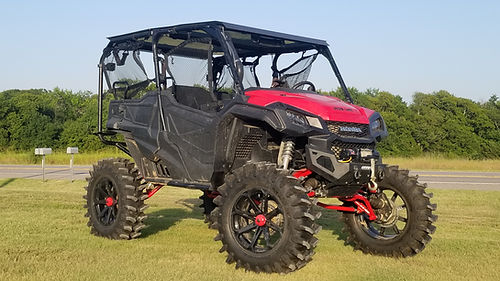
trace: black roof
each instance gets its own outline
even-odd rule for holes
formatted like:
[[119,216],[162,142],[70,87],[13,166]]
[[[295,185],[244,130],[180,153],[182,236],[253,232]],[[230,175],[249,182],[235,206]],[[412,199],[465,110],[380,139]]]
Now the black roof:
[[247,33],[270,37],[278,39],[294,41],[319,46],[328,46],[327,42],[323,40],[305,37],[272,31],[245,26],[229,23],[217,21],[208,21],[206,22],[192,23],[184,24],[162,27],[152,28],[126,34],[109,37],[107,38],[112,42],[118,42],[146,36],[150,35],[153,31],[164,32],[173,29],[193,30],[203,28],[221,26],[226,30]]

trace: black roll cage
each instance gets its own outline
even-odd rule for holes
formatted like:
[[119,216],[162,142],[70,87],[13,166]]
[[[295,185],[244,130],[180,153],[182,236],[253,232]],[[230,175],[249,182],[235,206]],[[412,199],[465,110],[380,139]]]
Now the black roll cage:
[[[235,79],[237,93],[243,95],[244,93],[241,70],[242,66],[241,57],[257,57],[271,53],[278,54],[297,52],[314,49],[327,58],[335,74],[348,102],[353,103],[351,96],[329,49],[326,41],[249,27],[223,22],[213,21],[206,22],[179,25],[167,27],[153,28],[108,38],[110,41],[104,49],[98,65],[99,76],[98,83],[98,130],[96,134],[103,143],[116,146],[124,152],[130,155],[125,143],[106,139],[105,136],[115,134],[115,132],[103,131],[102,124],[103,112],[102,108],[104,95],[103,85],[104,81],[105,58],[119,50],[141,50],[153,52],[155,76],[154,80],[158,91],[158,97],[161,125],[161,130],[166,129],[161,98],[159,92],[161,83],[159,51],[158,41],[163,34],[174,34],[182,32],[202,31],[221,42],[221,46],[225,54],[226,61]],[[229,32],[239,32],[250,35],[250,40],[243,40],[230,37]],[[151,42],[144,40],[151,38]],[[286,44],[293,41],[293,44]]]

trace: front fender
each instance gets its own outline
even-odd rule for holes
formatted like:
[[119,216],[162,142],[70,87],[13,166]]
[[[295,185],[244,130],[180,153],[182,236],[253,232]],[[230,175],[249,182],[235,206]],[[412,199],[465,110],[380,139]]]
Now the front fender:
[[312,116],[311,114],[297,108],[281,103],[274,103],[266,107],[262,106],[245,103],[235,103],[224,111],[224,116],[230,114],[247,122],[252,123],[256,121],[267,124],[276,131],[281,133],[286,136],[297,137],[301,137],[322,134],[328,134],[327,126],[324,120],[316,116],[320,121],[322,125],[322,129],[306,125],[298,125],[292,122],[287,116],[286,111],[289,110],[306,116]]

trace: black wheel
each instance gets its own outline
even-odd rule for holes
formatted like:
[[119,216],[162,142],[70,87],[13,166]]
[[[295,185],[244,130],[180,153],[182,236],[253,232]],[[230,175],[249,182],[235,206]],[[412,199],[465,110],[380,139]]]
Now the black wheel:
[[288,172],[276,169],[276,165],[267,163],[251,163],[239,168],[226,177],[225,184],[218,188],[219,195],[214,201],[218,206],[213,212],[213,216],[218,220],[212,225],[220,231],[214,240],[221,240],[223,245],[220,252],[227,251],[228,256],[226,262],[231,263],[236,262],[236,268],[242,267],[255,272],[274,272],[287,273],[300,268],[310,261],[318,240],[313,236],[322,228],[313,222],[321,215],[313,210],[313,204],[306,194],[306,190],[295,177],[289,176]]
[[377,218],[375,221],[370,221],[365,214],[344,213],[343,215],[349,237],[347,241],[353,243],[356,249],[360,249],[365,253],[382,255],[386,256],[403,257],[411,256],[422,251],[430,240],[436,228],[433,224],[438,218],[432,213],[437,205],[429,203],[433,193],[428,194],[424,192],[425,186],[418,183],[416,177],[408,177],[408,170],[399,170],[396,166],[386,168],[384,179],[378,183],[380,192],[368,196]]
[[141,235],[141,231],[145,226],[143,222],[146,217],[144,210],[148,207],[143,203],[147,196],[143,192],[144,186],[140,186],[140,179],[137,168],[129,160],[120,158],[100,160],[93,168],[90,172],[91,177],[87,179],[89,184],[86,186],[87,194],[82,197],[87,200],[84,206],[87,210],[86,217],[89,217],[88,225],[91,229],[92,234],[105,237],[112,239],[130,239],[135,238]]

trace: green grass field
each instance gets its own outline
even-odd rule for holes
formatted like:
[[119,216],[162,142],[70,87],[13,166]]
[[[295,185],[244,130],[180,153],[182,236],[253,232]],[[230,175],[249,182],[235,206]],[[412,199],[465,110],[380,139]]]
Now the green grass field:
[[[473,171],[500,171],[500,159],[475,160],[463,159],[451,159],[441,156],[435,156],[430,155],[410,158],[400,157],[385,157],[383,162],[394,165],[398,165],[402,168],[416,170],[450,170]],[[110,148],[99,152],[82,152],[74,156],[75,165],[90,165],[95,163],[100,159],[114,157],[128,157],[127,155],[115,148]],[[41,163],[41,157],[33,155],[33,152],[22,152],[8,151],[6,152],[0,152],[0,164],[37,164]],[[70,157],[63,151],[54,151],[53,154],[46,156],[46,163],[50,165],[68,165]]]
[[[110,148],[105,150],[97,152],[91,152],[79,151],[80,153],[74,155],[74,165],[90,165],[95,163],[101,159],[113,157],[122,157],[127,158],[127,155],[119,150],[114,148]],[[30,152],[8,151],[0,152],[0,164],[41,164],[41,156],[34,156],[34,150]],[[53,153],[46,156],[46,164],[51,165],[68,165],[71,157],[64,151],[53,151]]]
[[200,191],[166,187],[149,200],[147,227],[139,239],[130,241],[114,241],[90,235],[83,214],[83,181],[50,181],[43,183],[37,180],[0,179],[0,226],[2,230],[0,242],[0,280],[9,280],[302,280],[496,280],[500,280],[500,192],[435,190],[433,202],[438,204],[438,216],[437,229],[433,240],[423,252],[413,258],[397,259],[365,255],[344,244],[345,235],[339,232],[342,227],[338,220],[338,213],[324,210],[320,223],[324,228],[318,235],[320,240],[313,261],[301,270],[287,275],[269,274],[257,274],[234,269],[234,265],[225,264],[225,254],[219,254],[220,242],[213,242],[216,232],[207,228],[203,221],[199,204]]
[[469,159],[451,159],[441,156],[435,156],[429,155],[425,156],[408,158],[402,157],[387,157],[383,158],[384,163],[395,165],[399,165],[402,168],[414,170],[445,170],[468,171],[482,171],[489,172],[500,171],[500,159],[471,160]]

